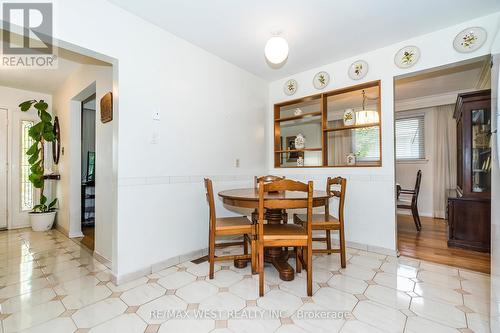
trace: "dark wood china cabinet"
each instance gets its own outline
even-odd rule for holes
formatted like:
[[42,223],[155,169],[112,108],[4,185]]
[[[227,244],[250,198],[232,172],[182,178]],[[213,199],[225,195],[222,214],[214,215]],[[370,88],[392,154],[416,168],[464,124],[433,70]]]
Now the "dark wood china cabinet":
[[455,106],[454,117],[457,122],[457,189],[449,192],[448,207],[448,216],[449,224],[448,245],[484,252],[490,252],[491,207],[491,90],[486,90],[459,94]]

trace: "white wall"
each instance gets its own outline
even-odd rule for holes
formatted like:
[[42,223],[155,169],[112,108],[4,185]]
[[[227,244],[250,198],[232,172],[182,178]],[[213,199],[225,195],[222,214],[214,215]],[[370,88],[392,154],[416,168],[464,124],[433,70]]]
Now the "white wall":
[[[262,80],[216,57],[105,1],[92,0],[88,1],[63,0],[55,2],[55,38],[115,58],[117,66],[114,73],[115,117],[113,124],[113,148],[117,147],[115,160],[108,166],[118,178],[116,226],[114,230],[116,245],[112,252],[113,271],[119,278],[170,258],[207,246],[207,224],[208,212],[203,195],[202,177],[208,175],[216,176],[216,188],[251,183],[253,175],[263,173],[265,164],[264,133],[264,118],[267,95],[267,84]],[[161,119],[158,123],[151,119],[154,111],[160,111]],[[158,144],[151,144],[152,131],[158,132]],[[240,168],[235,167],[235,158],[240,158]],[[219,209],[221,215],[230,213]],[[92,24],[87,23],[92,16]]]
[[[60,201],[57,223],[71,237],[81,236],[81,108],[81,102],[95,92],[97,102],[108,92],[113,90],[113,70],[111,66],[82,65],[73,73],[69,76],[53,96],[54,104],[53,108],[56,115],[58,115],[61,129],[61,145],[64,150],[57,167],[62,179],[58,183],[57,192]],[[113,203],[112,158],[113,129],[111,122],[103,124],[100,120],[100,103],[96,103],[96,115],[95,124],[96,148],[95,227],[95,252],[108,260],[112,261],[113,231],[112,221],[113,209]]]
[[[392,251],[396,249],[395,224],[395,182],[394,143],[394,102],[393,83],[394,77],[411,72],[440,66],[488,54],[492,44],[492,37],[497,30],[500,22],[500,12],[480,18],[366,53],[291,76],[271,83],[267,116],[267,165],[270,173],[281,174],[296,178],[317,180],[316,187],[323,188],[325,177],[339,175],[348,177],[348,184],[346,204],[346,237],[347,241]],[[312,78],[320,69],[329,72],[333,79],[326,90],[330,90],[375,80],[381,80],[382,140],[382,168],[340,168],[292,170],[293,169],[274,169],[273,164],[273,104],[280,102],[318,93],[312,86]],[[453,39],[458,32],[467,27],[479,25],[487,30],[489,37],[482,48],[472,53],[464,54],[456,52],[452,46]],[[419,62],[410,69],[399,69],[394,64],[394,55],[402,46],[415,45],[419,47],[422,55]],[[357,82],[349,79],[347,73],[350,64],[357,59],[365,59],[370,67],[367,77]],[[296,79],[299,85],[298,92],[293,96],[288,97],[283,92],[283,84],[290,78]],[[365,213],[369,211],[369,219]]]
[[[0,86],[0,108],[4,108],[8,110],[8,147],[9,151],[8,186],[8,207],[9,213],[8,228],[10,229],[26,227],[30,227],[28,212],[21,211],[20,194],[20,162],[21,154],[20,150],[21,136],[21,120],[31,120],[37,122],[38,118],[35,110],[33,109],[27,112],[20,111],[19,104],[29,99],[45,100],[49,105],[48,113],[52,113],[52,96],[42,93],[11,88],[10,87]],[[47,181],[45,194],[50,196],[51,191],[51,181]],[[47,150],[46,159],[49,164],[52,159],[51,148]]]

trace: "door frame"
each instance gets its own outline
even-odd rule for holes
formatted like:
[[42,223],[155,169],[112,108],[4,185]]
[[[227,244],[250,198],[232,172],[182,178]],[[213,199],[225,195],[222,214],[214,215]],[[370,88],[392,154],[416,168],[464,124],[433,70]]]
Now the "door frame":
[[[91,110],[85,108],[84,105],[90,101],[94,100],[96,104],[97,102],[96,93],[96,89],[94,89],[94,93],[88,97],[82,100],[80,104],[80,129],[79,127],[80,133],[80,176],[83,180],[83,176],[86,172],[82,163],[83,158],[83,154],[82,147],[84,135],[83,127],[84,115],[85,110]],[[97,143],[96,122],[97,118],[96,111],[97,110],[93,110],[95,114],[95,120],[93,124],[94,126],[94,152],[95,150],[95,146]],[[96,220],[95,207],[97,203],[97,198],[94,198],[94,234],[93,245],[95,249],[95,237],[96,227],[95,229]],[[83,219],[85,214],[83,210],[81,210],[80,230],[83,235],[82,227]],[[80,200],[81,208],[83,208],[83,201],[85,200],[83,197],[83,192],[80,192],[81,196],[80,195]],[[95,185],[94,187],[94,195],[95,193]],[[97,106],[93,107],[96,109]],[[91,251],[94,252],[94,250]]]
[[10,152],[9,145],[10,147],[10,139],[9,139],[11,131],[9,124],[10,120],[9,113],[9,109],[5,107],[0,107],[1,112],[5,112],[5,121],[6,131],[1,130],[6,134],[5,149],[6,162],[5,169],[5,189],[0,188],[1,191],[5,190],[5,199],[6,218],[5,225],[0,225],[0,230],[7,230],[11,224],[10,220],[11,216],[10,201],[11,194],[10,187],[11,189],[10,180],[10,173],[9,171],[11,163]]

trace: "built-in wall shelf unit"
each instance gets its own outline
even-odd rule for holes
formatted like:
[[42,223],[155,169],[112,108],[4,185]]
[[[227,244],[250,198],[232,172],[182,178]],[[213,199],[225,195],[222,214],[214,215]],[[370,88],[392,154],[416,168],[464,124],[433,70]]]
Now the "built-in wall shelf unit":
[[374,81],[280,103],[274,105],[274,164],[275,168],[332,167],[378,167],[382,166],[381,153],[381,129],[380,124],[381,118],[380,81]]

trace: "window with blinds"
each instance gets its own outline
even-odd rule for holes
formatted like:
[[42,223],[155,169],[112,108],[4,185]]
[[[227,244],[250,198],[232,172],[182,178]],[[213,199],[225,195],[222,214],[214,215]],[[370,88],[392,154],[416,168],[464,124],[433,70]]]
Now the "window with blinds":
[[425,132],[424,127],[424,115],[419,115],[410,117],[398,119],[396,121],[396,160],[412,160],[425,159],[425,143],[424,136]]
[[34,122],[33,121],[23,120],[21,123],[21,153],[20,174],[21,192],[20,190],[21,199],[20,197],[21,209],[23,211],[27,211],[33,209],[34,197],[34,191],[32,183],[29,181],[30,167],[26,153],[33,143],[33,139],[29,135],[29,129],[33,126]]
[[380,148],[379,144],[380,140],[379,126],[370,127],[357,129],[354,130],[353,141],[353,150],[356,155],[356,160],[361,162],[365,161],[367,162],[376,161],[380,161]]

